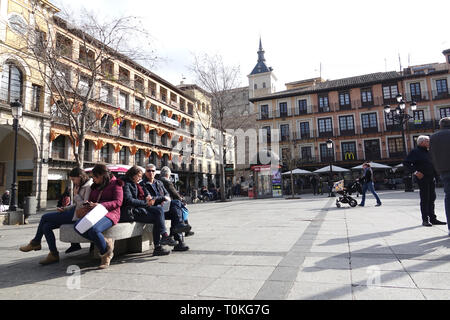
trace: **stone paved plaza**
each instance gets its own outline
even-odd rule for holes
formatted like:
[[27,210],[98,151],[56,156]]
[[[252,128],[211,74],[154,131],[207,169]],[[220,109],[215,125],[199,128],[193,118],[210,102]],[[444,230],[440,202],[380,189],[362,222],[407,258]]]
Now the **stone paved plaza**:
[[[335,207],[334,197],[303,195],[301,199],[238,200],[226,203],[209,203],[190,205],[190,222],[194,227],[195,235],[186,239],[191,251],[152,258],[151,252],[114,257],[109,270],[97,270],[98,261],[88,257],[88,244],[83,244],[83,250],[67,255],[63,253],[69,244],[57,242],[61,259],[60,263],[43,267],[37,263],[49,252],[44,237],[43,250],[24,254],[18,250],[19,246],[26,243],[33,237],[40,215],[33,216],[30,225],[18,226],[0,226],[0,299],[167,299],[171,300],[256,299],[261,300],[330,299],[360,300],[369,299],[450,299],[450,240],[446,226],[422,227],[417,189],[413,194],[399,190],[379,192],[384,205],[375,208],[375,199],[369,194],[365,208]],[[438,219],[446,221],[443,209],[443,191],[439,188],[436,204]],[[74,266],[81,269],[81,277],[67,272]]]

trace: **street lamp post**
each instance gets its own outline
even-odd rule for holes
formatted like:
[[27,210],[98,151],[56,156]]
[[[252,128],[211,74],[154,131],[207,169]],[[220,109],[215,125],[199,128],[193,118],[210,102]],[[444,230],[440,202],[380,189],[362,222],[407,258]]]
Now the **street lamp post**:
[[[384,109],[386,114],[387,119],[392,120],[393,124],[398,123],[400,127],[402,136],[402,140],[404,157],[405,158],[407,154],[407,145],[405,135],[405,126],[410,119],[414,117],[414,116],[407,113],[406,108],[406,104],[401,94],[397,94],[396,99],[399,105],[395,109],[391,109],[391,105],[386,105]],[[412,187],[412,183],[407,175],[405,178],[405,192],[410,192],[414,191]],[[416,102],[412,101],[410,105],[411,110],[414,111],[416,110],[417,106]]]
[[15,137],[14,148],[13,172],[13,180],[11,194],[10,204],[9,211],[17,211],[17,184],[16,180],[17,170],[17,148],[18,138],[19,120],[22,116],[22,110],[23,106],[21,102],[19,102],[17,98],[15,101],[10,103],[12,113],[13,117],[13,128]]
[[[328,155],[329,153],[330,168],[329,185],[329,187],[332,187],[332,164],[333,158],[334,157],[330,156],[330,152],[332,155],[333,147],[333,141],[330,139],[328,139],[326,143],[327,147],[328,151],[329,149]],[[329,193],[329,197],[335,196],[334,195],[334,194],[330,188]]]

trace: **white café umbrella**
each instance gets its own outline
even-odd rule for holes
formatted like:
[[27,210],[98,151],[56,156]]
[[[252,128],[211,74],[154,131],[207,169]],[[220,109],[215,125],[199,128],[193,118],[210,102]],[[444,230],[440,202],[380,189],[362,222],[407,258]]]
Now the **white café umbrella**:
[[[343,168],[338,166],[332,165],[331,171],[334,172],[349,172],[350,170]],[[314,173],[329,173],[330,171],[330,166],[328,165],[324,167],[314,171]]]
[[[312,172],[305,170],[297,168],[297,169],[292,170],[292,174],[312,174]],[[286,172],[282,173],[282,175],[286,175],[291,174],[291,171]]]
[[[374,162],[369,162],[370,165],[372,169],[392,169],[392,167],[387,165],[382,164]],[[351,168],[354,169],[362,169],[362,165],[363,167],[362,163],[361,165],[353,167]]]

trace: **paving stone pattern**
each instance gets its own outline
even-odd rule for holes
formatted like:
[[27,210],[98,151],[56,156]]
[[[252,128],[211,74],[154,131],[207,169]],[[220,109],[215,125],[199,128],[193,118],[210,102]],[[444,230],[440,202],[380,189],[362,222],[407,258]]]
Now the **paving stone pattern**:
[[[41,213],[31,217],[29,226],[0,226],[0,299],[94,299],[211,300],[216,299],[325,300],[408,299],[450,299],[450,242],[447,226],[421,227],[418,190],[411,194],[399,190],[379,192],[383,205],[378,208],[372,195],[368,195],[365,207],[351,208],[345,205],[341,208],[335,207],[335,199],[324,196],[302,195],[301,199],[288,200],[284,199],[240,200],[224,203],[209,203],[190,205],[190,219],[195,235],[185,239],[191,250],[162,257],[153,257],[151,252],[114,257],[110,269],[98,270],[99,261],[89,258],[87,244],[82,244],[83,250],[67,255],[63,254],[68,244],[57,241],[61,259],[60,263],[43,267],[37,262],[48,254],[48,249],[44,238],[42,251],[23,253],[17,249],[33,238]],[[437,189],[436,212],[439,219],[445,221],[442,189]],[[60,232],[54,231],[58,240]]]

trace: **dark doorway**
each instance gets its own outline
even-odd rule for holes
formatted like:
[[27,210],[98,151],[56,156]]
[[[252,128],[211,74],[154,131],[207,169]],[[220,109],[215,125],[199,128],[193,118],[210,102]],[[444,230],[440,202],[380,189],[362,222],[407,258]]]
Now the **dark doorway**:
[[18,186],[18,207],[23,209],[25,200],[25,197],[30,196],[31,196],[32,192],[32,181],[19,181]]
[[373,139],[375,140],[366,140],[364,141],[365,159],[367,161],[381,160],[380,143],[378,139]]

